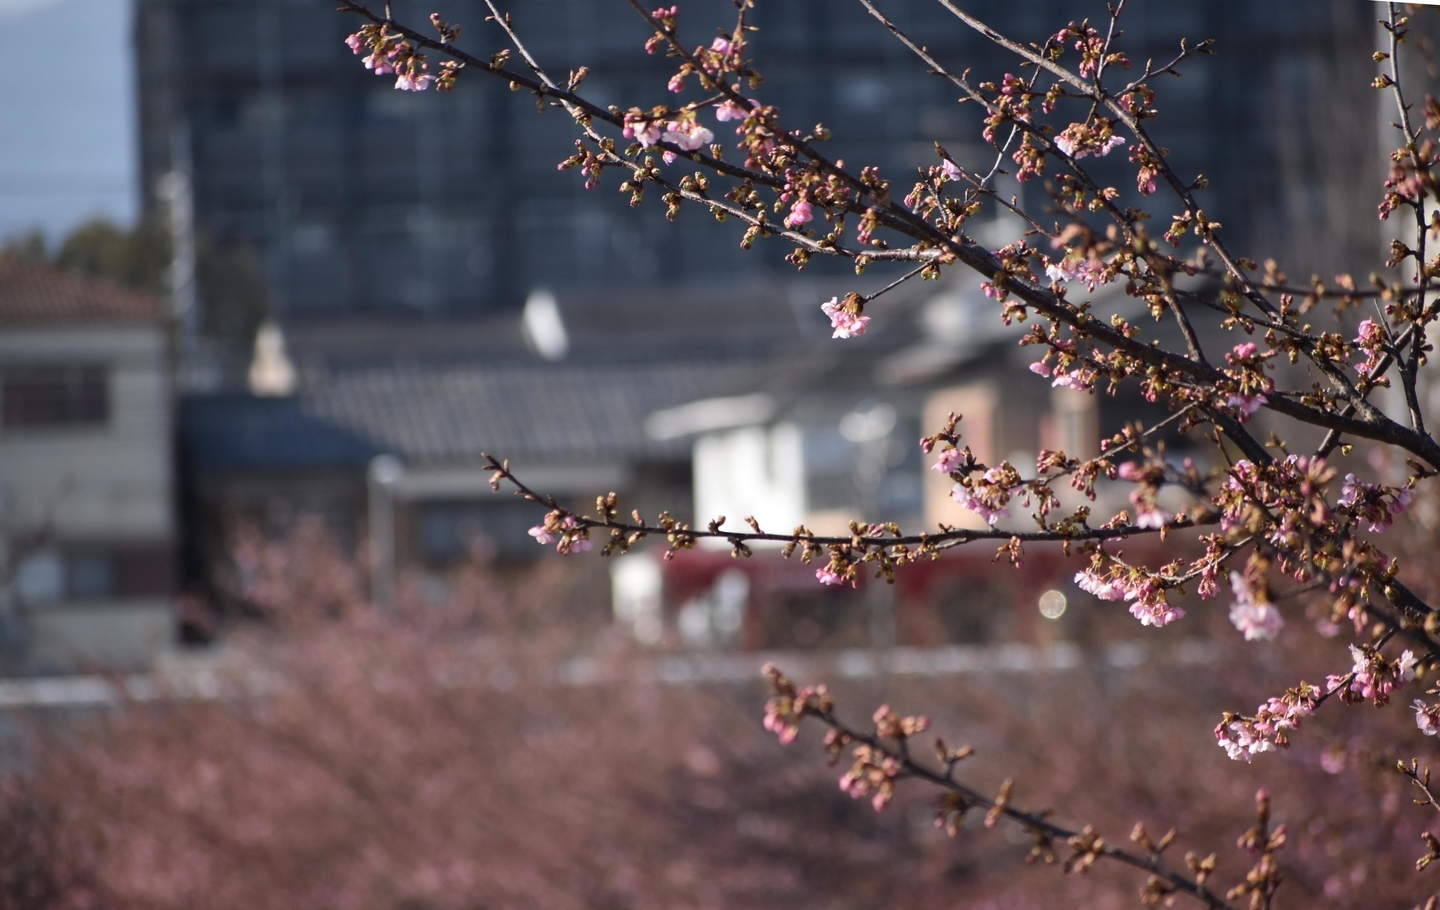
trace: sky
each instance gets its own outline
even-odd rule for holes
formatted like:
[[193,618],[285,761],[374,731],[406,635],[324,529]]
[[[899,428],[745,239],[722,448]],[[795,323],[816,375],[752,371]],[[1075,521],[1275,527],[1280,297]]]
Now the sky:
[[128,225],[138,212],[130,0],[0,0],[0,27],[6,32],[11,81],[18,75],[19,87],[0,91],[0,124],[5,124],[4,141],[0,143],[0,242],[38,227],[54,242],[79,223],[100,215]]

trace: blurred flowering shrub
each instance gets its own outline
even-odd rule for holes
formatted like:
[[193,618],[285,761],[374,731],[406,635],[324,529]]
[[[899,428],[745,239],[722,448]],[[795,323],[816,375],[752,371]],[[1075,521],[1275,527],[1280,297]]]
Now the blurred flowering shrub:
[[[990,908],[1133,906],[1137,883],[1126,871],[1098,867],[1086,876],[1015,875],[1035,845],[1016,828],[1004,837],[986,830],[986,814],[887,777],[884,760],[830,769],[788,761],[754,713],[760,684],[665,684],[654,672],[651,656],[616,639],[594,599],[593,564],[557,560],[508,580],[481,559],[455,570],[449,603],[428,602],[411,591],[392,615],[378,612],[360,597],[357,570],[313,524],[280,541],[243,534],[237,551],[266,607],[267,621],[233,633],[220,700],[135,703],[96,717],[33,716],[26,769],[0,777],[0,908],[374,908],[577,907],[894,907],[949,903]],[[935,706],[924,736],[942,735],[977,785],[997,790],[1010,779],[1014,804],[1056,805],[1093,826],[1096,836],[1122,845],[1138,819],[1159,839],[1170,824],[1181,830],[1172,851],[1219,856],[1213,880],[1226,889],[1242,878],[1253,859],[1234,847],[1257,787],[1268,786],[1276,823],[1288,831],[1283,870],[1295,905],[1324,908],[1403,907],[1425,817],[1408,805],[1410,785],[1393,767],[1403,751],[1376,749],[1375,743],[1417,744],[1424,736],[1396,711],[1316,718],[1278,764],[1235,765],[1209,743],[1206,718],[1246,692],[1331,665],[1345,647],[1272,645],[1263,668],[1191,637],[1154,649],[1140,665],[1116,666],[1106,635],[1086,646],[1075,670],[865,678],[835,687],[841,705],[889,702],[875,722],[884,735],[922,741],[906,707]],[[797,728],[798,745],[821,746],[819,730]],[[578,656],[595,668],[582,678],[564,669]],[[1209,614],[1207,632],[1224,633],[1226,617]]]

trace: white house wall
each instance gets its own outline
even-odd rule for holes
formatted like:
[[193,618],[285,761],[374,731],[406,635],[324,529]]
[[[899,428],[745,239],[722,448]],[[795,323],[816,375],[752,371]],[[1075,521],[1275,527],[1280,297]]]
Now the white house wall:
[[10,524],[43,521],[57,538],[167,541],[173,537],[171,417],[165,367],[166,342],[159,325],[108,327],[71,325],[57,328],[13,329],[0,332],[0,367],[93,364],[107,367],[109,420],[101,427],[0,429],[0,484]]
[[[696,512],[695,524],[702,527],[709,521],[722,515],[727,517],[726,527],[745,528],[744,517],[753,516],[766,531],[787,533],[804,521],[806,507],[802,431],[792,423],[782,423],[769,427],[749,427],[703,434],[695,441],[693,461]],[[725,546],[722,540],[714,545]]]

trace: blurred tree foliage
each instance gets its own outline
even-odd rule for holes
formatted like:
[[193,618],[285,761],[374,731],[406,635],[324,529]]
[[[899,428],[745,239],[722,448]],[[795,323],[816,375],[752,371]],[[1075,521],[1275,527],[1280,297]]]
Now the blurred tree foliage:
[[[169,231],[161,221],[143,220],[128,229],[100,217],[78,226],[53,249],[38,229],[8,240],[0,251],[50,263],[68,272],[88,278],[113,281],[124,286],[159,294],[168,293],[168,271],[171,257]],[[196,238],[197,280],[202,317],[201,332],[219,358],[227,381],[241,381],[250,360],[255,332],[268,311],[267,294],[263,273],[250,249],[237,245],[220,245],[203,236]]]

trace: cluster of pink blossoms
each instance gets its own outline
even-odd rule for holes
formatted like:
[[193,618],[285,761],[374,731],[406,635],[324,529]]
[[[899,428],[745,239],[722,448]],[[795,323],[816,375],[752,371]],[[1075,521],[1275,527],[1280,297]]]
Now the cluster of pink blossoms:
[[[854,799],[870,796],[873,808],[878,812],[884,810],[892,800],[896,781],[901,769],[900,761],[882,750],[868,745],[859,745],[855,750],[855,763],[839,780],[840,789]],[[882,705],[874,712],[873,719],[877,737],[902,741],[919,734],[929,728],[929,719],[924,716],[898,716],[886,705]],[[843,746],[844,740],[827,738],[827,743],[834,752]]]
[[1418,729],[1427,736],[1434,736],[1440,733],[1440,704],[1434,705],[1427,705],[1423,700],[1417,699],[1413,702],[1413,707],[1416,713],[1416,724]]
[[793,229],[811,221],[813,217],[812,205],[803,198],[795,200],[790,211],[784,221],[785,225]]
[[1233,571],[1228,575],[1235,600],[1229,612],[1229,618],[1236,628],[1243,633],[1247,641],[1274,639],[1284,624],[1283,618],[1273,603],[1258,596],[1241,572]]
[[1170,604],[1165,597],[1165,593],[1158,580],[1145,574],[1135,580],[1122,573],[1104,577],[1092,567],[1077,573],[1073,578],[1077,586],[1101,600],[1112,601],[1134,601],[1128,611],[1144,626],[1162,627],[1185,616],[1184,609]]
[[[1058,33],[1053,40],[1063,46],[1070,37],[1075,37],[1074,49],[1082,53],[1082,59],[1079,68],[1079,73],[1082,78],[1091,78],[1096,75],[1105,50],[1105,40],[1096,29],[1087,25],[1078,25],[1073,22]],[[1121,65],[1128,68],[1129,64],[1122,59]]]
[[[1243,373],[1238,391],[1228,395],[1225,402],[1226,406],[1235,409],[1241,422],[1247,422],[1268,400],[1267,394],[1274,391],[1274,381],[1268,377],[1262,377],[1258,381]],[[1233,366],[1243,366],[1259,370],[1264,361],[1275,355],[1273,350],[1261,355],[1254,343],[1247,342],[1235,346],[1232,351],[1226,355],[1228,362]]]
[[1230,759],[1250,762],[1255,754],[1274,750],[1278,747],[1288,747],[1287,731],[1298,728],[1303,718],[1312,715],[1319,694],[1315,687],[1302,683],[1299,689],[1288,692],[1284,698],[1272,698],[1257,708],[1256,717],[1246,718],[1227,713],[1214,732],[1218,745],[1225,749]]
[[1400,683],[1413,680],[1416,676],[1417,657],[1411,651],[1405,650],[1397,661],[1392,663],[1373,649],[1350,645],[1353,665],[1348,681],[1343,676],[1331,675],[1326,678],[1327,689],[1338,694],[1349,704],[1368,699],[1374,701],[1377,706],[1387,703],[1390,695]]
[[[636,141],[643,148],[648,148],[663,140],[687,151],[696,151],[714,140],[714,132],[702,126],[691,116],[682,116],[674,120],[651,120],[633,109],[624,119],[623,135]],[[677,156],[673,151],[663,150],[662,157],[666,164],[674,163]]]
[[1244,526],[1254,497],[1256,504],[1278,508],[1285,512],[1282,522],[1267,536],[1271,543],[1282,548],[1290,545],[1289,535],[1294,531],[1295,513],[1298,509],[1302,514],[1321,507],[1325,484],[1333,474],[1324,459],[1292,454],[1283,459],[1262,467],[1246,459],[1236,461],[1220,490],[1220,500],[1222,504],[1221,527],[1227,534]]
[[955,484],[950,494],[952,499],[963,507],[979,516],[993,527],[1001,518],[1009,518],[1011,514],[1007,504],[1011,496],[1010,489],[1003,485],[1005,475],[1001,468],[991,468],[982,475],[981,481],[972,488],[959,483]]
[[[821,584],[828,585],[840,585],[844,583],[845,579],[844,575],[833,570],[829,564],[825,566],[821,567],[816,570],[816,578]],[[852,587],[858,586],[852,580]]]
[[347,36],[345,43],[357,55],[370,51],[362,61],[364,66],[378,75],[397,74],[395,89],[410,91],[423,91],[435,81],[435,77],[423,72],[424,58],[413,53],[408,44],[381,30],[378,43],[373,44],[362,31]]
[[1077,281],[1085,283],[1088,289],[1093,292],[1102,283],[1109,283],[1104,281],[1104,265],[1098,262],[1094,262],[1083,256],[1068,255],[1056,262],[1048,262],[1046,266],[1046,275],[1052,283]]
[[900,770],[900,763],[895,758],[868,746],[859,746],[856,751],[856,762],[839,780],[840,789],[855,800],[870,795],[873,808],[878,812],[884,811],[893,798],[896,778]]
[[1118,470],[1119,479],[1142,485],[1130,494],[1128,498],[1137,511],[1134,522],[1137,527],[1153,529],[1160,529],[1174,518],[1172,514],[1162,509],[1156,504],[1155,497],[1159,485],[1164,479],[1163,470],[1148,468],[1138,462],[1125,462]]
[[941,452],[939,457],[934,465],[930,469],[943,474],[949,474],[957,470],[963,462],[963,455],[960,449],[952,447]]
[[860,315],[856,309],[840,303],[837,297],[821,304],[821,309],[830,320],[834,338],[841,339],[859,337],[865,333],[871,317]]
[[583,528],[574,516],[566,516],[558,525],[548,522],[534,526],[527,531],[540,545],[547,545],[558,540],[557,551],[565,554],[589,551],[593,546],[593,542],[582,534]]
[[1112,150],[1125,146],[1125,141],[1122,137],[1113,135],[1108,139],[1101,139],[1090,127],[1076,123],[1066,128],[1054,141],[1055,147],[1072,158],[1078,160],[1090,155],[1101,157],[1107,156]]
[[1366,356],[1365,360],[1355,368],[1361,376],[1373,377],[1385,353],[1386,333],[1380,324],[1371,319],[1365,319],[1359,325],[1355,343]]
[[1053,377],[1050,365],[1043,360],[1029,364],[1028,368],[1031,372],[1043,377],[1052,378],[1052,387],[1059,388],[1068,388],[1078,391],[1090,391],[1093,379],[1086,371],[1076,370],[1068,373],[1060,369],[1054,370]]
[[766,704],[763,725],[766,730],[776,734],[782,745],[789,745],[797,737],[800,724],[807,714],[827,714],[834,707],[825,685],[806,686],[796,689],[791,681],[772,664],[767,663],[762,670],[769,679],[775,694]]
[[1403,513],[1413,500],[1413,490],[1408,488],[1390,489],[1361,481],[1352,473],[1347,473],[1337,505],[1342,508],[1353,509],[1356,516],[1369,522],[1368,529],[1372,532],[1382,532],[1388,530],[1397,516]]
[[[716,119],[721,122],[742,121],[748,117],[750,112],[736,102],[728,100],[717,105],[715,112]],[[759,101],[751,99],[750,104],[753,109],[759,107]],[[743,128],[737,128],[737,133],[741,132]]]

